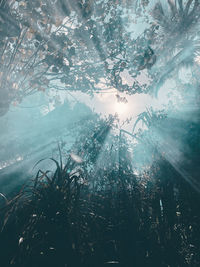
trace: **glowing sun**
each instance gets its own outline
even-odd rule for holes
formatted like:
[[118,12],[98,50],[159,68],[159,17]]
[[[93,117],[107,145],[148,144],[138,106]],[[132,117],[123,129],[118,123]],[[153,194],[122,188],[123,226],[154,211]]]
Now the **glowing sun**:
[[117,113],[119,115],[125,115],[123,114],[127,113],[128,109],[128,104],[126,103],[120,102],[116,102],[114,105],[114,109],[115,113]]

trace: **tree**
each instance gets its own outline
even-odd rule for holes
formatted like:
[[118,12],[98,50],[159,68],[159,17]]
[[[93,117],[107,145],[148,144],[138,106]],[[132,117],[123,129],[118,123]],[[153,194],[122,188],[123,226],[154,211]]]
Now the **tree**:
[[[123,5],[115,1],[111,3],[84,1],[65,1],[61,0],[53,1],[24,1],[1,1],[1,23],[0,28],[1,34],[1,67],[0,71],[1,87],[1,111],[2,115],[7,111],[11,103],[20,103],[24,97],[38,91],[42,91],[53,88],[64,90],[79,90],[92,94],[99,91],[103,88],[107,89],[115,87],[120,91],[129,91],[129,93],[142,92],[142,89],[136,80],[133,87],[122,83],[121,73],[130,67],[130,61],[126,55],[126,51],[130,42],[130,36],[124,29],[121,17]],[[152,49],[149,47],[146,53],[147,57],[147,62],[149,65],[150,59],[149,50],[152,54]],[[144,62],[142,68],[145,68]]]

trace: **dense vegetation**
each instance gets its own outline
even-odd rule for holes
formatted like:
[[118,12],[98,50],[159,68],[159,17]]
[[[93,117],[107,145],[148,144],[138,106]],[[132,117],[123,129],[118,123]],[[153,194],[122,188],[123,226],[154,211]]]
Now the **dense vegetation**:
[[[5,251],[1,257],[2,266],[55,266],[103,266],[107,265],[126,266],[199,266],[200,238],[200,233],[199,229],[200,217],[199,209],[200,199],[197,176],[190,171],[193,181],[187,182],[183,176],[185,161],[181,167],[182,172],[166,159],[165,155],[160,154],[158,147],[154,149],[155,160],[150,168],[141,174],[136,176],[133,171],[133,166],[129,152],[128,141],[122,134],[111,138],[112,142],[107,142],[103,154],[105,162],[97,167],[97,157],[113,121],[110,118],[107,122],[100,120],[91,133],[88,139],[83,136],[74,147],[73,151],[77,151],[78,155],[72,154],[62,159],[62,151],[60,151],[60,162],[50,159],[56,168],[53,172],[39,169],[39,161],[37,175],[31,184],[21,189],[19,193],[7,201],[2,209],[1,213],[4,218],[2,222],[1,245],[1,251]],[[199,125],[192,123],[186,126],[192,129],[184,138],[193,156],[193,169],[197,158],[193,145],[199,135]],[[148,135],[152,136],[151,127],[136,137],[144,142]],[[167,117],[158,116],[156,121],[154,116],[154,127],[164,120],[166,125]],[[200,169],[196,167],[197,173]],[[65,164],[61,161],[65,159]]]
[[[170,101],[160,110],[148,109],[135,118],[132,132],[123,128],[124,123],[115,116],[102,117],[89,111],[77,121],[69,102],[68,114],[76,125],[70,129],[63,122],[66,118],[65,114],[58,120],[58,116],[52,117],[49,121],[41,120],[40,128],[42,145],[50,147],[55,132],[45,131],[49,122],[64,136],[68,130],[72,131],[77,140],[71,148],[67,147],[67,138],[58,142],[57,157],[39,160],[34,167],[35,175],[33,180],[27,175],[27,183],[22,186],[20,174],[26,175],[26,169],[14,173],[17,186],[13,191],[6,195],[0,190],[0,266],[34,267],[38,266],[83,267],[119,266],[124,267],[200,267],[200,184],[199,179],[200,165],[199,158],[200,114],[199,110],[200,98],[199,90],[200,60],[199,31],[200,5],[199,0],[135,1],[45,0],[0,0],[0,116],[5,116],[13,106],[19,106],[24,99],[33,94],[43,93],[48,95],[50,102],[57,102],[51,90],[72,92],[79,91],[92,95],[117,89],[117,101],[127,103],[127,98],[119,94],[125,92],[130,95],[143,93],[157,96],[162,88],[168,92]],[[126,30],[139,22],[140,17],[145,18],[146,27],[143,33],[133,38],[134,31]],[[26,143],[27,139],[18,147],[35,146],[38,136],[33,134],[30,138],[34,143]],[[50,160],[50,169],[41,169],[40,164]],[[181,78],[186,70],[190,70],[192,76],[185,80]],[[5,158],[0,160],[10,161],[12,151],[5,151]],[[77,123],[83,130],[78,131]]]
[[[40,91],[48,91],[52,89],[61,90],[86,92],[92,95],[97,92],[115,88],[120,92],[125,92],[129,94],[142,93],[150,93],[156,95],[166,80],[176,76],[183,65],[191,66],[193,73],[193,87],[199,78],[199,69],[196,60],[199,53],[199,10],[200,6],[198,0],[179,1],[175,0],[157,2],[144,0],[102,1],[79,0],[75,1],[53,0],[49,1],[43,0],[20,0],[16,1],[1,0],[0,5],[0,57],[1,61],[0,72],[0,114],[5,114],[8,110],[10,105],[18,105],[27,96]],[[134,30],[141,17],[148,26],[144,32],[134,37]],[[143,73],[146,71],[146,80],[141,83],[137,78]],[[181,80],[177,79],[178,86],[182,86]],[[129,77],[129,81],[124,81],[124,75]]]

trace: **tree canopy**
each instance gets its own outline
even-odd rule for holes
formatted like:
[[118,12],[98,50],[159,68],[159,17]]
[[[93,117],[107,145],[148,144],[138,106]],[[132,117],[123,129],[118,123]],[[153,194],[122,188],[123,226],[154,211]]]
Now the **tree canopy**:
[[[11,103],[16,105],[21,102],[23,98],[38,91],[45,91],[52,88],[60,90],[81,91],[92,95],[97,92],[114,88],[121,92],[127,92],[128,94],[143,93],[157,94],[160,88],[167,79],[176,74],[181,66],[190,64],[194,70],[194,76],[195,80],[199,74],[196,61],[199,51],[199,35],[198,26],[200,13],[198,0],[179,1],[173,0],[157,2],[141,1],[103,1],[79,0],[73,1],[55,0],[30,0],[20,1],[2,0],[0,4],[0,54],[1,58],[0,75],[0,111],[2,115],[6,113]],[[146,28],[138,35],[134,36],[134,27],[138,27],[137,22],[141,17],[146,24]],[[145,82],[141,83],[138,78],[143,74]]]

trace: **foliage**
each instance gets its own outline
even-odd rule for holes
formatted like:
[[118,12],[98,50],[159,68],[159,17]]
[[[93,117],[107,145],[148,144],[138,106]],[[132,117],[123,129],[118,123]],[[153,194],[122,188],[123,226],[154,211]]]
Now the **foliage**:
[[[129,1],[95,1],[66,1],[62,0],[50,1],[43,0],[33,1],[10,1],[2,0],[0,6],[0,52],[1,56],[0,79],[0,110],[1,116],[7,112],[11,103],[16,105],[21,102],[24,97],[38,91],[44,91],[48,89],[78,90],[92,94],[101,90],[115,88],[120,91],[131,94],[138,93],[157,92],[174,68],[183,63],[182,55],[189,47],[181,48],[180,53],[173,55],[168,53],[169,49],[173,49],[180,45],[180,40],[184,39],[193,41],[197,32],[192,30],[198,22],[199,1],[188,1],[185,7],[182,1],[168,1],[170,15],[165,14],[162,4],[156,4],[154,8],[154,22],[151,21],[148,11],[148,1],[142,1],[141,10],[142,8],[150,27],[134,40],[126,29],[134,24],[128,13],[128,9],[132,10],[134,17],[137,12],[137,7]],[[139,84],[137,78],[145,68],[149,81],[155,81],[148,84]],[[166,58],[172,57],[161,69],[162,60],[157,61],[157,55],[162,55]],[[176,36],[172,34],[163,35],[159,28],[159,24],[166,30],[172,31]],[[125,83],[123,77],[126,72],[130,81]],[[180,36],[179,28],[184,29],[184,35]],[[152,68],[155,64],[159,68]]]
[[[134,167],[131,155],[128,148],[129,144],[122,131],[119,136],[105,137],[105,125],[112,126],[109,119],[107,122],[100,121],[99,127],[94,127],[88,140],[77,143],[77,149],[73,148],[64,165],[60,152],[60,162],[50,159],[56,168],[54,172],[38,170],[36,177],[30,186],[22,188],[18,195],[10,199],[1,211],[1,216],[4,216],[3,230],[1,234],[1,250],[6,251],[0,259],[4,266],[53,266],[57,265],[62,266],[101,266],[113,264],[119,266],[193,266],[199,266],[200,238],[199,226],[200,218],[198,209],[200,199],[199,194],[194,187],[190,186],[179,171],[159,149],[155,150],[156,161],[140,175],[136,176],[133,171]],[[138,135],[138,142],[143,141],[153,129],[160,126],[163,120],[170,120],[163,117],[161,112],[156,118],[156,114],[149,116],[148,130]],[[194,150],[193,145],[199,133],[198,125],[193,124],[190,134],[183,136],[184,140],[189,144],[190,152]],[[96,155],[101,154],[100,149],[103,150],[104,161]],[[175,138],[180,137],[180,132],[173,131]],[[189,135],[193,136],[191,142],[186,140]]]
[[[72,266],[96,267],[114,265],[126,267],[156,266],[198,267],[200,263],[200,236],[199,225],[200,221],[199,206],[200,202],[199,165],[199,111],[195,113],[195,118],[182,120],[175,116],[167,116],[165,111],[154,112],[151,108],[139,115],[133,127],[132,133],[116,127],[117,118],[112,116],[106,119],[101,119],[97,116],[91,117],[85,125],[84,130],[75,144],[68,152],[63,142],[58,150],[60,160],[50,159],[55,169],[47,170],[39,169],[34,179],[28,186],[24,186],[13,198],[0,193],[1,201],[1,223],[0,246],[2,266]],[[20,102],[26,96],[36,92],[54,89],[82,91],[90,94],[111,88],[131,94],[138,93],[152,93],[156,95],[165,82],[175,77],[177,84],[184,95],[179,103],[187,102],[187,91],[192,87],[199,89],[199,35],[199,0],[171,0],[155,4],[152,9],[151,23],[148,8],[150,1],[102,1],[26,0],[10,1],[2,0],[0,4],[0,57],[2,63],[0,67],[0,116],[7,112],[11,103]],[[149,27],[141,35],[134,39],[125,28],[131,25],[127,9],[135,15],[145,14]],[[192,79],[186,85],[177,77],[181,67],[191,67]],[[140,85],[137,78],[146,73],[147,84]],[[199,91],[198,89],[192,105],[199,108]],[[133,83],[124,83],[123,76],[125,72]],[[141,123],[145,124],[145,129],[135,132]],[[126,102],[126,98],[117,95],[118,101]]]

